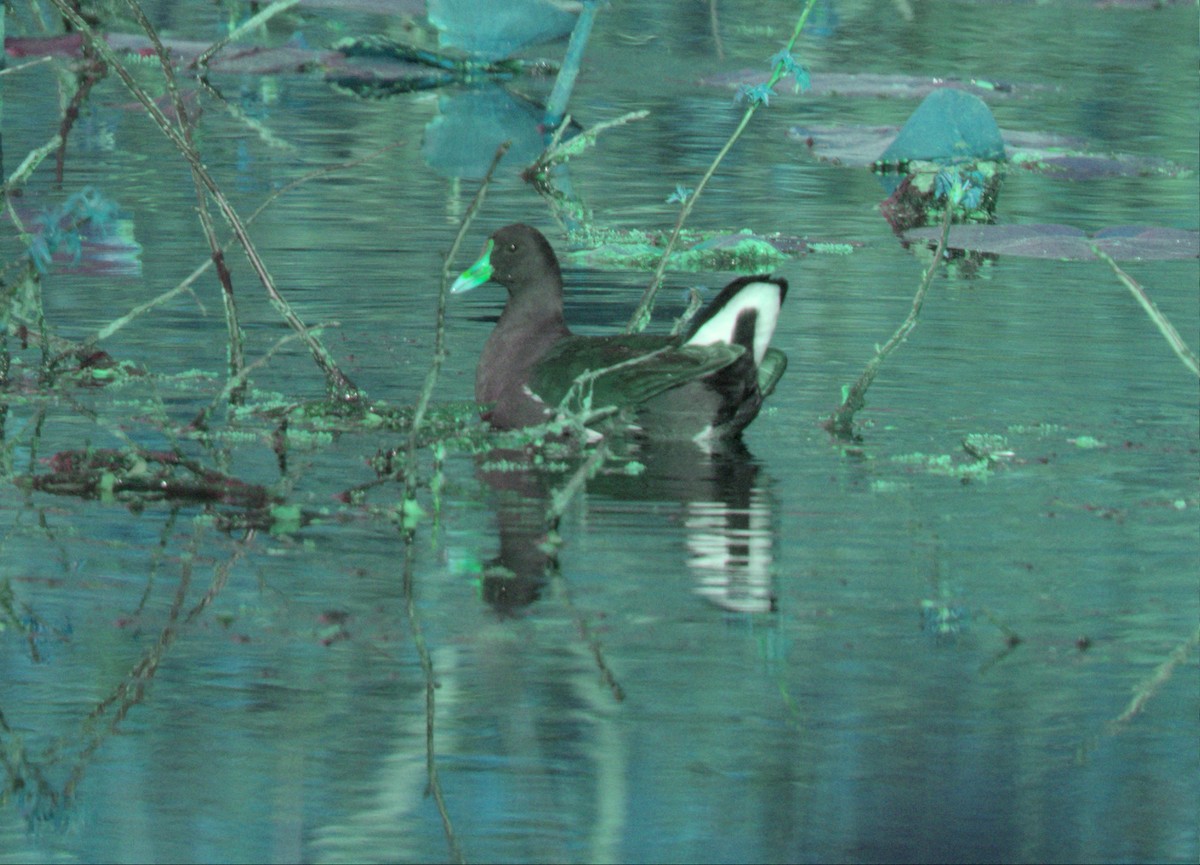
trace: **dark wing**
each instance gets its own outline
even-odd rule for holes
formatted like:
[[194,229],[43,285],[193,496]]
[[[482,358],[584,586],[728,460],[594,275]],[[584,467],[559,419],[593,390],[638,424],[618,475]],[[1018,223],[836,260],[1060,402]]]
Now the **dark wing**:
[[560,341],[537,363],[529,387],[549,406],[558,406],[579,380],[569,407],[577,410],[586,403],[593,410],[611,406],[619,408],[637,406],[667,390],[706,376],[731,364],[745,353],[743,346],[718,343],[707,345],[681,345],[674,338],[648,335],[623,335],[610,337],[574,336]]

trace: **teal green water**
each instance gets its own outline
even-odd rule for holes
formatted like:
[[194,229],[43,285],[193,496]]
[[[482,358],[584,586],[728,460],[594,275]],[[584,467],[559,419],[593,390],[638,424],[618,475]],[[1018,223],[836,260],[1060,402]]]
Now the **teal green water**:
[[[561,474],[488,472],[473,456],[450,453],[413,549],[416,633],[405,606],[403,541],[384,512],[402,498],[397,484],[371,490],[366,507],[342,505],[336,495],[376,477],[365,461],[400,438],[370,431],[290,445],[287,500],[328,517],[287,535],[223,533],[197,508],[145,507],[20,491],[0,492],[0,707],[0,861],[432,861],[451,857],[443,822],[427,789],[425,644],[436,676],[435,763],[454,837],[469,861],[1197,861],[1200,760],[1196,631],[1200,615],[1200,401],[1197,384],[1105,264],[1006,257],[937,278],[915,330],[870,389],[857,446],[832,442],[819,423],[907,312],[928,256],[902,247],[876,209],[885,192],[869,171],[814,161],[787,133],[793,125],[902,125],[916,99],[782,94],[760,111],[694,210],[693,225],[862,244],[849,256],[809,254],[777,268],[793,285],[775,340],[792,365],[740,451],[715,460],[679,447],[647,455],[644,475],[602,474],[565,509],[556,579],[482,581],[489,562],[525,575],[545,567],[543,512]],[[494,141],[450,121],[494,109],[504,94],[420,93],[367,102],[332,91],[317,75],[225,76],[213,78],[223,94],[273,134],[265,141],[206,96],[197,144],[240,211],[306,172],[400,144],[371,163],[315,179],[280,198],[250,229],[274,277],[308,323],[335,323],[322,336],[340,364],[375,399],[411,404],[428,370],[441,262],[476,186],[431,167],[446,129],[490,155]],[[798,52],[813,72],[983,78],[1019,86],[988,101],[1002,130],[1074,136],[1095,151],[1169,160],[1190,173],[1071,181],[1022,172],[1005,180],[997,213],[1001,223],[1200,228],[1197,9],[1185,4],[1159,9],[937,1],[911,4],[822,3]],[[571,184],[603,226],[669,229],[676,183],[692,186],[741,116],[729,90],[698,85],[704,75],[765,66],[792,31],[795,4],[719,4],[720,60],[704,4],[616,4],[601,11],[570,110],[585,127],[646,107],[651,117],[610,131],[569,166]],[[103,82],[72,136],[62,188],[43,165],[16,206],[33,215],[89,184],[119,202],[142,250],[133,272],[57,268],[44,281],[47,321],[75,340],[174,285],[207,257],[187,168],[114,80]],[[226,345],[216,282],[207,275],[186,295],[105,340],[103,349],[157,374],[123,389],[81,388],[46,399],[11,392],[3,441],[17,474],[68,447],[166,446],[162,417],[184,423],[219,390]],[[4,76],[4,174],[58,129],[53,65]],[[470,399],[475,358],[502,304],[495,288],[452,300],[438,402]],[[568,316],[584,333],[620,329],[648,277],[568,268]],[[518,219],[541,227],[561,251],[566,240],[513,159],[499,174],[455,266],[470,264],[490,229]],[[1194,348],[1200,345],[1200,264],[1189,260],[1122,262]],[[224,471],[266,485],[281,478],[268,424],[228,423]],[[322,376],[293,341],[254,372],[254,386],[297,400],[321,395]],[[233,263],[252,360],[287,334],[240,257]],[[372,15],[312,10],[272,26],[274,41],[300,30],[311,45],[388,26]],[[719,289],[729,274],[670,274],[655,321],[666,328],[692,285]],[[176,38],[215,39],[221,16],[199,5],[186,15],[154,19]],[[121,688],[146,657],[157,663],[141,694]],[[981,472],[962,442],[991,446],[997,463]],[[166,377],[196,368],[214,378],[181,386]],[[18,250],[6,226],[5,261]]]

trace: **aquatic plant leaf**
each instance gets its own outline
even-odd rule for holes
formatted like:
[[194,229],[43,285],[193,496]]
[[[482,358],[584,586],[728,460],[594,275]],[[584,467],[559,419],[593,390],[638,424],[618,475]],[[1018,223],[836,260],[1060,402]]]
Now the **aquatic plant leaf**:
[[431,168],[443,176],[477,179],[485,175],[499,144],[505,141],[511,142],[507,159],[514,165],[528,165],[538,157],[545,145],[540,123],[543,113],[540,107],[497,85],[481,85],[470,89],[447,90],[438,96],[438,112],[426,125],[421,146],[422,157]]
[[1006,146],[990,109],[976,96],[953,88],[943,88],[931,92],[911,115],[898,134],[879,157],[880,162],[892,164],[918,160],[948,163],[1004,160]]
[[[1113,258],[1119,260],[1155,260],[1188,259],[1200,257],[1200,232],[1148,226],[1124,226],[1108,228],[1089,235],[1079,228],[1058,224],[1023,224],[1019,225],[956,225],[951,228],[947,243],[951,249],[1021,257],[1066,260],[1095,260],[1092,244]],[[936,244],[941,228],[925,227],[905,232],[905,240]]]
[[[23,217],[32,229],[26,251],[35,268],[44,276],[53,270],[111,276],[138,276],[141,272],[141,247],[134,235],[134,222],[131,214],[121,212],[118,204],[90,186],[67,197],[63,202],[44,209],[35,215]],[[29,213],[22,207],[18,214]]]
[[499,59],[509,56],[521,47],[551,40],[568,34],[573,29],[581,6],[577,3],[561,2],[557,0],[507,0],[503,4],[486,0],[428,0],[428,19],[439,31],[439,44],[444,47],[454,47],[480,57]]
[[739,87],[733,100],[735,104],[746,102],[753,104],[769,105],[769,101],[773,91],[765,82],[752,86],[748,84]]
[[[675,272],[706,272],[725,271],[751,273],[769,270],[788,258],[813,253],[848,254],[860,243],[828,243],[792,235],[718,231],[714,232],[687,232],[686,240],[669,256],[668,269]],[[658,264],[667,233],[632,230],[605,231],[602,239],[591,238],[589,248],[577,248],[567,253],[565,259],[573,265],[603,270],[653,270]]]

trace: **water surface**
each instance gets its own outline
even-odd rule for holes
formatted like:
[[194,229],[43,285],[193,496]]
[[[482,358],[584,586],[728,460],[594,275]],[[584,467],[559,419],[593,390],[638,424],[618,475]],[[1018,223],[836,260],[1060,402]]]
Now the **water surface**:
[[[565,508],[552,569],[542,519],[561,472],[495,472],[479,456],[449,452],[412,548],[413,614],[404,590],[404,543],[388,513],[404,493],[389,483],[352,508],[335,496],[375,477],[366,460],[404,437],[371,431],[290,443],[286,499],[327,518],[278,535],[220,531],[204,507],[146,506],[8,490],[0,498],[0,711],[4,761],[0,861],[433,861],[453,855],[428,784],[425,645],[436,677],[435,763],[454,837],[467,859],[485,861],[1196,861],[1200,766],[1197,664],[1200,412],[1196,383],[1104,263],[1005,258],[938,277],[916,328],[870,389],[857,444],[831,440],[819,422],[907,312],[928,256],[901,246],[876,208],[886,193],[869,171],[814,161],[786,132],[795,124],[902,124],[916,100],[786,96],[761,109],[693,212],[693,225],[860,243],[851,256],[809,254],[777,268],[793,285],[774,343],[792,359],[787,375],[739,449],[713,457],[688,448],[657,448],[631,476],[615,461]],[[304,173],[401,142],[384,157],[311,181],[280,198],[250,229],[273,275],[307,322],[337,322],[322,336],[343,368],[373,398],[404,406],[417,397],[432,354],[438,273],[476,183],[432,165],[427,142],[456,99],[504,99],[454,90],[361,101],[332,90],[315,74],[217,77],[222,93],[272,132],[268,143],[206,96],[197,145],[241,212]],[[1172,161],[1191,173],[1067,181],[1025,172],[1005,180],[997,215],[1005,223],[1199,227],[1196,10],[936,1],[904,20],[893,4],[823,3],[797,53],[815,71],[988,79],[1030,86],[989,102],[1002,128],[1079,137],[1092,149]],[[649,119],[613,130],[570,166],[570,180],[602,226],[669,229],[675,184],[693,185],[741,116],[730,91],[697,85],[709,73],[765,66],[792,30],[795,4],[720,3],[721,59],[702,4],[647,3],[602,9],[570,109],[584,127],[646,107]],[[176,284],[207,256],[187,167],[114,79],[104,81],[72,135],[61,188],[46,165],[32,177],[19,204],[35,213],[90,184],[119,202],[142,249],[128,273],[58,268],[43,281],[47,321],[74,340]],[[102,348],[155,374],[123,392],[96,387],[11,404],[3,441],[18,475],[62,449],[162,446],[219,390],[226,357],[217,283],[211,278],[105,341]],[[56,84],[49,65],[5,80],[6,171],[58,129]],[[453,300],[438,402],[470,400],[475,358],[502,304],[498,289]],[[648,276],[568,267],[568,316],[585,333],[620,329]],[[468,264],[490,230],[517,219],[537,225],[565,252],[565,236],[513,161],[501,170],[455,267]],[[1200,343],[1197,260],[1123,262],[1194,348]],[[251,483],[280,481],[270,424],[220,422],[221,469]],[[321,396],[323,379],[294,341],[254,372],[253,387],[294,401]],[[232,257],[252,360],[288,334],[240,257]],[[313,46],[352,32],[399,32],[375,15],[317,11],[272,25],[272,41],[298,29]],[[692,285],[718,289],[730,274],[670,274],[654,323],[666,329]],[[172,37],[216,39],[222,15],[203,7],[154,20]],[[970,436],[1004,437],[996,465],[979,472],[962,444]],[[544,99],[548,83],[522,82],[513,91]],[[122,685],[151,658],[143,692]],[[182,385],[173,377],[193,369],[213,377]],[[213,463],[215,452],[185,440],[185,450]]]

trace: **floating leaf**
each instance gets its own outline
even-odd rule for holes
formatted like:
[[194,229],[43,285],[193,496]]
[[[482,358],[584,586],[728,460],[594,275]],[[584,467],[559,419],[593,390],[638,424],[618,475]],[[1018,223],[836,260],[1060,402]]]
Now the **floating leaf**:
[[[1164,159],[1123,154],[1088,153],[1085,142],[1045,133],[1029,133],[1000,130],[1009,164],[1021,169],[1049,174],[1063,179],[1084,180],[1106,177],[1159,175],[1172,177],[1190,174],[1190,170]],[[836,165],[866,167],[876,163],[901,130],[895,126],[832,126],[797,126],[789,129],[788,136],[802,143],[817,159]]]
[[561,37],[571,32],[578,17],[567,5],[547,0],[508,0],[504,4],[488,0],[428,0],[428,19],[439,31],[439,42],[444,47],[454,47],[476,55],[495,59],[507,57],[521,47]]

